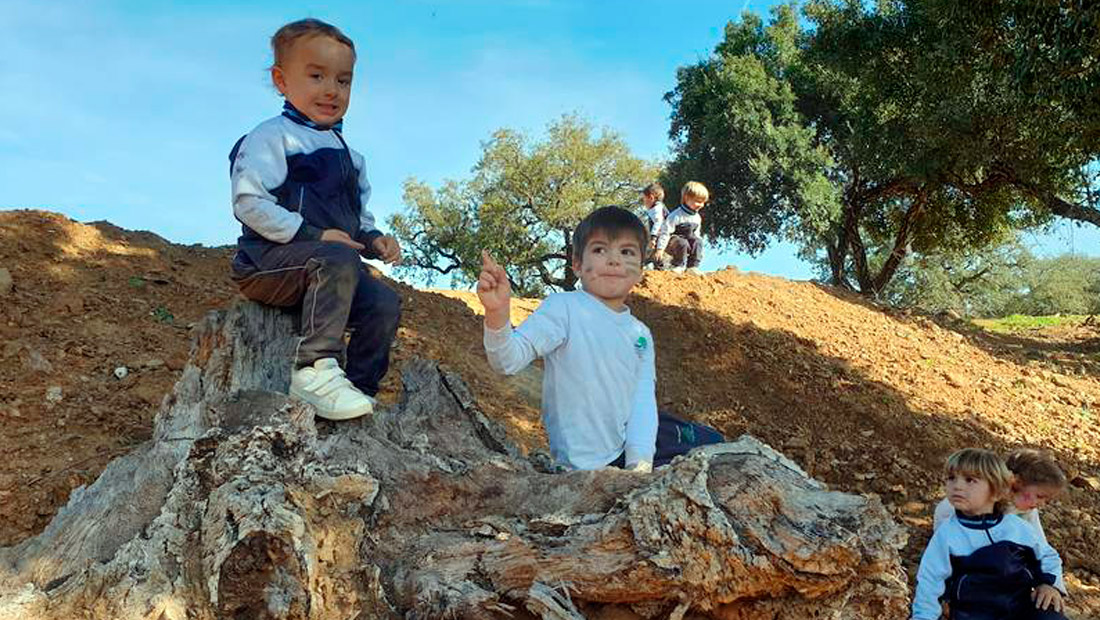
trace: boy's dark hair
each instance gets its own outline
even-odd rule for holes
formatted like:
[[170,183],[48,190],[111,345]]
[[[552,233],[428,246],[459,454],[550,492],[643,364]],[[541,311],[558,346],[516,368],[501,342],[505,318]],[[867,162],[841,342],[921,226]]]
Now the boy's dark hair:
[[665,193],[664,189],[661,184],[657,182],[653,182],[643,189],[643,194],[651,197],[661,202],[664,199]]
[[271,44],[273,52],[275,66],[280,66],[295,41],[302,38],[317,36],[327,36],[349,47],[355,54],[355,46],[351,39],[344,34],[339,28],[320,20],[313,18],[307,18],[286,24],[279,29],[271,39]]
[[1005,458],[1006,465],[1013,474],[1018,485],[1033,485],[1061,490],[1065,487],[1067,483],[1065,475],[1051,456],[1038,450],[1030,449],[1019,449],[1009,453]]
[[648,247],[649,237],[648,231],[642,221],[632,212],[619,206],[607,206],[595,210],[586,216],[578,225],[573,234],[573,260],[581,260],[588,241],[595,231],[603,232],[611,238],[616,238],[624,234],[630,234],[636,237],[641,249]]

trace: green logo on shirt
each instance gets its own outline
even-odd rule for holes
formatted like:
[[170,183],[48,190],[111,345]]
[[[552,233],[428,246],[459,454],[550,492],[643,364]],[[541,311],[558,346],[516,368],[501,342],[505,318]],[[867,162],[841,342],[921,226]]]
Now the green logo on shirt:
[[643,336],[639,336],[634,345],[636,352],[640,358],[642,357],[648,345],[647,339]]

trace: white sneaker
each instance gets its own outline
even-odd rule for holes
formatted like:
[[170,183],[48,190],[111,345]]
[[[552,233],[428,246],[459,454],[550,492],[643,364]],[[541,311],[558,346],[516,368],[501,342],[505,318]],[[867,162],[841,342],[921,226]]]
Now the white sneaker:
[[696,275],[702,275],[703,273],[699,268],[695,267],[692,267],[687,269],[687,273],[689,274]]
[[331,420],[345,420],[359,417],[373,412],[374,400],[355,387],[346,377],[335,358],[323,358],[308,366],[293,371],[291,377],[290,394],[314,406],[319,417]]
[[672,271],[676,273],[684,273],[685,269],[685,267],[681,266],[675,266],[677,267],[672,267],[671,270]]

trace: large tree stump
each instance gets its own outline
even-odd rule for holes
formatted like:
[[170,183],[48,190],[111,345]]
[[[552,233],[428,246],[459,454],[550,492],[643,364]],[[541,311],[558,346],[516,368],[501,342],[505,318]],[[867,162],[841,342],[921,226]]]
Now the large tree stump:
[[405,364],[405,401],[366,419],[336,424],[315,421],[310,408],[285,396],[293,340],[289,316],[245,302],[225,312],[212,313],[198,329],[188,367],[157,415],[153,441],[110,464],[96,482],[78,490],[43,533],[0,552],[0,617],[179,620],[217,618],[653,618],[903,618],[908,595],[897,552],[905,536],[876,499],[829,491],[780,454],[751,437],[701,449],[649,475],[618,470],[547,474],[520,456],[501,428],[482,414],[462,380],[427,360]]

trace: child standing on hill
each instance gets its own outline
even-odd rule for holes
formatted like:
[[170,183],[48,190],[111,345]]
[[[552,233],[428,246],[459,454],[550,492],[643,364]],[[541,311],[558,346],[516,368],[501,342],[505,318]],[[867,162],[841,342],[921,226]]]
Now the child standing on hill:
[[[371,413],[380,382],[388,367],[390,350],[399,320],[400,302],[398,295],[367,273],[360,256],[393,263],[401,259],[399,242],[376,229],[373,215],[365,207],[371,192],[363,157],[348,147],[342,135],[342,122],[349,103],[356,54],[353,42],[336,27],[312,18],[283,25],[272,38],[274,62],[270,70],[272,81],[285,100],[282,114],[264,122],[238,141],[230,154],[233,210],[243,229],[231,273],[245,297],[274,306],[302,306],[301,332],[289,392],[313,405],[321,418],[346,419]],[[352,332],[345,351],[345,329]],[[346,374],[339,364],[346,354]]]
[[686,269],[693,273],[699,273],[703,247],[701,236],[701,227],[702,219],[699,212],[709,200],[709,191],[702,183],[691,181],[684,185],[681,192],[681,205],[671,212],[665,220],[655,245],[655,255],[659,264],[666,265],[681,273]]
[[945,464],[947,499],[956,512],[935,531],[923,555],[918,572],[912,617],[916,620],[935,620],[941,616],[940,597],[947,599],[951,620],[1062,620],[1062,593],[1054,585],[1062,582],[1062,564],[1057,552],[1039,538],[1035,530],[1017,515],[1004,513],[1011,492],[1012,474],[996,454],[987,450],[965,449],[951,455]]
[[[1018,449],[1008,454],[1005,459],[1005,464],[1014,477],[1011,486],[1011,500],[1006,507],[1006,512],[1016,514],[1033,528],[1041,542],[1048,543],[1039,516],[1039,509],[1062,492],[1066,485],[1066,477],[1055,461],[1048,454],[1032,449]],[[934,516],[934,530],[938,528],[956,513],[947,497],[936,506]],[[1064,583],[1059,582],[1053,585],[1065,592]]]
[[642,200],[647,212],[648,228],[650,240],[647,249],[646,262],[653,262],[656,266],[655,255],[655,244],[664,226],[664,222],[668,215],[668,210],[663,201],[665,192],[662,186],[655,181],[644,188],[642,194]]
[[647,229],[633,213],[618,207],[605,207],[592,212],[574,229],[572,266],[582,284],[581,290],[551,294],[515,331],[510,326],[510,285],[506,272],[485,253],[476,292],[485,309],[484,344],[490,365],[500,373],[515,374],[539,356],[546,359],[542,398],[543,419],[554,461],[569,469],[598,469],[612,464],[643,472],[653,468],[658,422],[655,389],[655,355],[650,330],[632,315],[623,301],[642,277],[642,263],[648,240]]

